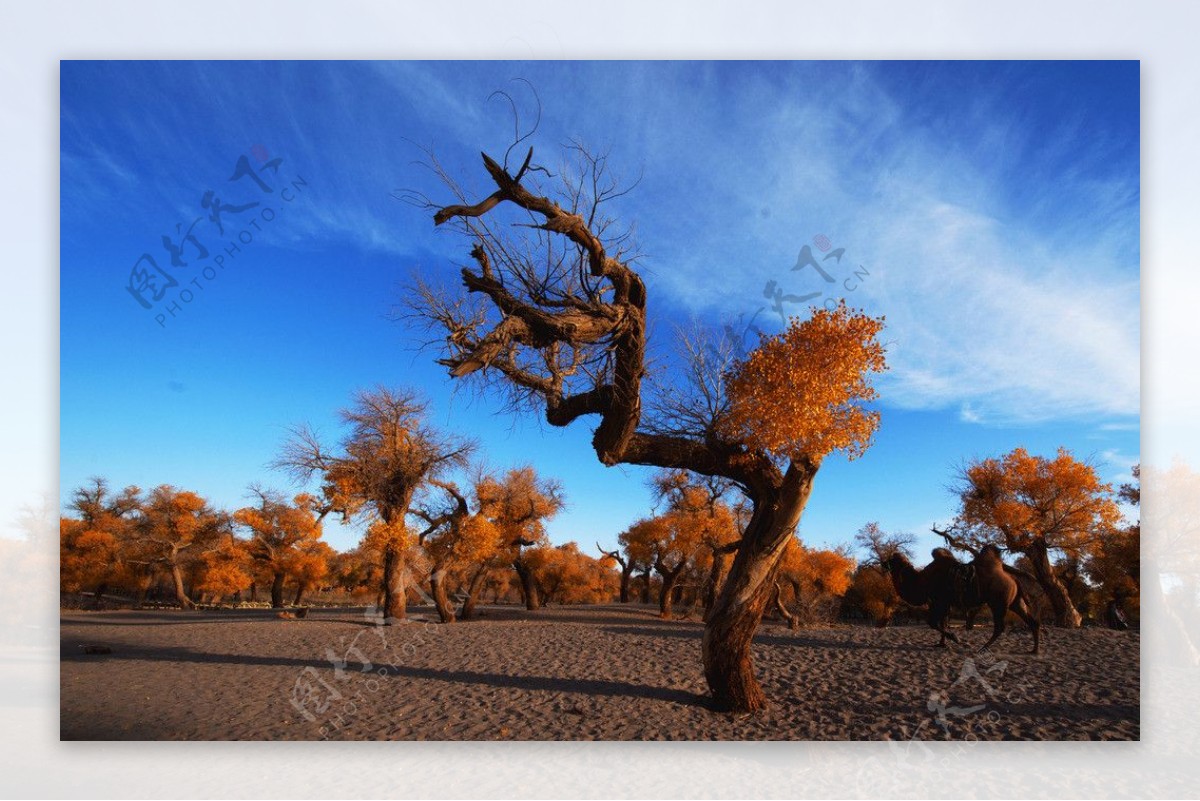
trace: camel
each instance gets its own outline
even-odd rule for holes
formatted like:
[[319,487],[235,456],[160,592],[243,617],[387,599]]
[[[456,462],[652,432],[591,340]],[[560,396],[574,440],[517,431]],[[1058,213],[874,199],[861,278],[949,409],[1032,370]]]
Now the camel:
[[989,606],[993,619],[993,635],[981,650],[989,648],[1004,632],[1006,612],[1010,610],[1019,616],[1031,630],[1034,643],[1030,653],[1038,654],[1040,644],[1040,624],[1030,610],[1030,599],[1022,583],[1035,581],[1032,577],[1003,563],[1000,549],[992,543],[982,548],[974,561],[979,597]]
[[951,607],[967,612],[970,620],[982,605],[989,605],[993,619],[993,636],[980,650],[988,649],[1004,631],[1006,611],[1011,609],[1029,625],[1034,637],[1034,653],[1038,653],[1040,627],[1029,611],[1027,596],[1019,580],[1030,577],[1004,564],[997,546],[989,545],[984,547],[974,561],[967,564],[958,561],[948,549],[938,547],[932,551],[933,561],[919,572],[903,554],[895,553],[882,564],[899,596],[913,606],[928,605],[927,623],[942,635],[936,647],[945,647],[947,637],[956,644],[960,642],[957,636],[946,627]]

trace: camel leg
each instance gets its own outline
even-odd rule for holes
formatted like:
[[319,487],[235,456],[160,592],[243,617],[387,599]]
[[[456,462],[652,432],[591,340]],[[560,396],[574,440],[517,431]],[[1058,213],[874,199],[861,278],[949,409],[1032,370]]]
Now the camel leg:
[[1024,598],[1018,597],[1013,603],[1010,608],[1023,620],[1030,629],[1033,635],[1034,645],[1030,653],[1035,655],[1039,653],[1040,641],[1040,623],[1030,612]]
[[929,626],[941,634],[940,640],[932,647],[939,648],[946,647],[946,638],[945,634],[936,618],[935,608],[931,607],[927,614],[927,622]]
[[942,637],[936,647],[945,647],[946,638],[959,645],[959,641],[955,634],[947,629],[947,624],[949,613],[948,604],[940,604],[935,605],[931,605],[929,615],[929,625],[937,630]]
[[973,629],[979,609],[978,606],[977,608],[973,608],[967,611],[966,616],[965,629],[969,631]]
[[1003,602],[996,604],[991,604],[990,607],[993,618],[993,636],[978,650],[982,651],[986,650],[1003,634],[1005,627],[1005,608]]

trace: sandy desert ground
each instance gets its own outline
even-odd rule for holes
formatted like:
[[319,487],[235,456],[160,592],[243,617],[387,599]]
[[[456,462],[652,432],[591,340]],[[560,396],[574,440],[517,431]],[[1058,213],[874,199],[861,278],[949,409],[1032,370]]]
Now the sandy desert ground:
[[[1047,630],[1040,657],[1026,654],[1031,642],[1025,631],[1008,632],[987,656],[966,648],[933,649],[937,634],[917,624],[887,629],[853,626],[792,631],[767,621],[755,643],[756,669],[772,702],[765,714],[732,717],[706,708],[700,660],[701,624],[697,621],[661,621],[648,606],[557,607],[532,613],[509,607],[486,607],[484,619],[444,627],[433,623],[430,609],[411,608],[412,623],[388,627],[374,625],[364,609],[314,609],[306,620],[281,620],[268,610],[64,612],[61,618],[61,735],[64,740],[391,739],[443,740],[734,739],[884,739],[910,743],[927,740],[1076,739],[1137,739],[1139,735],[1139,634],[1131,632]],[[979,627],[966,636],[976,648],[989,634]]]

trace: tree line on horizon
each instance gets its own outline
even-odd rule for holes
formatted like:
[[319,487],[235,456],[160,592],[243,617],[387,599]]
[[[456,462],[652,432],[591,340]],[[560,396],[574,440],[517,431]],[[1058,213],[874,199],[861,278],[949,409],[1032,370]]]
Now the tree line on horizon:
[[[97,607],[107,594],[137,608],[150,599],[179,606],[256,603],[263,595],[274,609],[299,605],[314,592],[343,603],[376,603],[393,621],[405,615],[407,603],[430,601],[444,623],[474,618],[479,601],[521,603],[530,611],[551,603],[657,602],[661,618],[710,614],[752,513],[732,482],[683,470],[657,470],[649,481],[659,510],[634,522],[617,536],[618,549],[587,553],[575,542],[551,545],[544,526],[566,504],[560,484],[527,466],[496,473],[468,463],[475,446],[427,427],[424,404],[412,393],[379,388],[357,394],[354,407],[342,411],[352,429],[336,451],[325,451],[305,426],[295,429],[277,464],[306,478],[320,472],[321,491],[292,496],[251,484],[249,505],[230,512],[217,509],[197,493],[164,485],[145,493],[133,486],[114,493],[100,477],[75,490],[60,524],[61,589],[65,595],[86,593]],[[1048,460],[1017,449],[1001,458],[979,460],[960,471],[959,514],[949,528],[933,530],[967,559],[989,541],[1019,555],[1015,564],[1037,578],[1054,621],[1069,627],[1098,617],[1105,603],[1116,600],[1137,616],[1140,526],[1118,524],[1117,497],[1135,505],[1141,500],[1137,480],[1114,492],[1065,450]],[[914,535],[887,532],[871,521],[848,543],[832,549],[810,548],[793,534],[774,573],[769,614],[793,628],[850,618],[886,625],[906,606],[880,568],[894,552],[913,559]],[[322,540],[322,522],[331,512],[365,526],[360,544],[339,553]],[[386,519],[375,509],[386,488],[420,472],[404,517]],[[452,464],[469,475],[466,492],[433,466]]]

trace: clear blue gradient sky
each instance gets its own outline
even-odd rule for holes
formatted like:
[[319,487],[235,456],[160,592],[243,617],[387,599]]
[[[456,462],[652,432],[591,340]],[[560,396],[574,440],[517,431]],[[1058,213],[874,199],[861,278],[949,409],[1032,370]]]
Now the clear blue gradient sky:
[[[535,107],[520,77],[537,87],[544,113],[533,143],[542,163],[555,165],[568,138],[608,151],[616,173],[641,183],[615,207],[622,220],[636,223],[656,348],[667,348],[675,327],[696,319],[710,326],[752,317],[768,333],[781,325],[763,291],[771,280],[787,294],[839,298],[887,317],[890,372],[880,381],[882,425],[873,448],[857,462],[828,458],[800,529],[810,544],[844,543],[867,521],[921,535],[922,550],[934,544],[927,528],[955,511],[947,486],[964,460],[1022,447],[1047,455],[1062,445],[1095,462],[1105,480],[1122,481],[1139,456],[1139,65],[1135,62],[683,63],[62,62],[61,75],[61,490],[64,496],[94,474],[117,486],[171,484],[198,491],[227,509],[243,505],[250,481],[295,489],[267,467],[292,424],[309,421],[332,440],[339,435],[336,414],[356,389],[380,383],[418,387],[428,396],[437,423],[478,438],[491,466],[530,463],[564,483],[570,507],[550,525],[553,540],[606,544],[651,506],[643,468],[602,468],[590,448],[587,422],[562,431],[499,413],[497,400],[459,392],[420,344],[422,333],[390,318],[403,284],[416,274],[451,283],[469,245],[391,195],[403,187],[450,199],[422,163],[426,147],[475,194],[488,191],[478,152],[501,156],[512,135],[511,110],[492,90],[510,90],[527,120]],[[159,285],[178,281],[146,309],[129,292],[130,271],[144,252],[155,258]],[[835,284],[808,268],[792,270],[805,244],[821,257],[819,234],[843,257],[822,262]],[[161,243],[165,234],[178,244],[191,224],[209,258],[185,242],[176,267]],[[326,535],[336,548],[352,547],[360,532],[332,524]],[[202,200],[209,189],[220,199],[222,236]],[[241,156],[272,192],[264,192],[248,174],[229,181]],[[250,235],[219,269],[214,261],[244,230]]]

